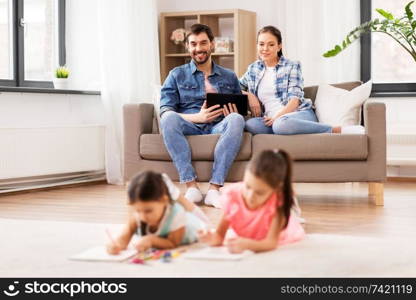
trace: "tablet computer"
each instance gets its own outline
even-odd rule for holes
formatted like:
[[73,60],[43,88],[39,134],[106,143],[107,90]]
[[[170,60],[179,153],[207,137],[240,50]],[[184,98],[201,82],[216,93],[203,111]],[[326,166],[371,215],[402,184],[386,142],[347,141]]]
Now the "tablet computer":
[[213,93],[207,93],[207,107],[210,107],[219,104],[221,108],[228,103],[234,103],[236,106],[239,114],[245,116],[247,115],[248,107],[248,99],[247,95],[241,94],[233,94]]

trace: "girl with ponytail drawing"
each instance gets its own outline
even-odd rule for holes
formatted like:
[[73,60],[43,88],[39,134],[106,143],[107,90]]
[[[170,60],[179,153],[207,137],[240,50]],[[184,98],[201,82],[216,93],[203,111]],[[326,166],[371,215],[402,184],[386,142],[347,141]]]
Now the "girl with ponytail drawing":
[[138,174],[132,178],[128,188],[128,196],[130,209],[127,221],[120,235],[115,239],[110,241],[107,246],[107,252],[110,254],[117,254],[128,247],[134,235],[137,234],[141,237],[134,246],[139,252],[147,250],[151,248],[162,249],[169,249],[177,247],[181,245],[190,244],[197,241],[197,231],[210,225],[210,222],[201,209],[190,202],[181,194],[179,190],[167,175],[151,171],[145,171]]
[[212,246],[226,245],[231,253],[239,253],[245,250],[250,250],[256,252],[268,251],[276,248],[280,245],[291,243],[301,240],[305,234],[304,230],[296,216],[291,216],[292,209],[297,206],[292,188],[291,175],[292,171],[291,160],[287,152],[280,150],[267,150],[258,154],[255,158],[251,160],[245,172],[243,182],[233,184],[225,188],[220,200],[222,205],[223,216],[216,230],[212,231],[199,231],[199,240]]

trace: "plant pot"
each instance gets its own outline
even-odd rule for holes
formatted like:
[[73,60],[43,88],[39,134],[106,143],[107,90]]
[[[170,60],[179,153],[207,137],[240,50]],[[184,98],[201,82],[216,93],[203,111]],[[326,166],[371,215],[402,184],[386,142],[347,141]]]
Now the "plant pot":
[[54,88],[57,89],[68,89],[68,78],[54,78],[53,80]]

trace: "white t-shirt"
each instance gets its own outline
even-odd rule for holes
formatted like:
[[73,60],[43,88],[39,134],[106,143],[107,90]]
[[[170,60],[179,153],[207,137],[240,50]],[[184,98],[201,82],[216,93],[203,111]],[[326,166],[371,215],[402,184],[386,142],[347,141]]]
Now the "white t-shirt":
[[265,110],[265,116],[269,117],[273,117],[278,111],[284,107],[281,103],[276,97],[276,80],[277,76],[275,67],[266,67],[264,75],[259,84],[258,91],[258,97],[264,106]]

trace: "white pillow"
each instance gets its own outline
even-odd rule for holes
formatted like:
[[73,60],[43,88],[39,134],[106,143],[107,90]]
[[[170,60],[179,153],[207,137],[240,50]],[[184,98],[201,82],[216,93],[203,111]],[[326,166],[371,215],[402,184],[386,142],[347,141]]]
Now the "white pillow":
[[361,107],[365,100],[369,98],[372,86],[372,82],[371,80],[366,83],[359,86],[350,91],[339,88],[337,88],[327,84],[319,85],[315,101],[316,114],[319,122],[333,126],[337,126],[360,125]]

